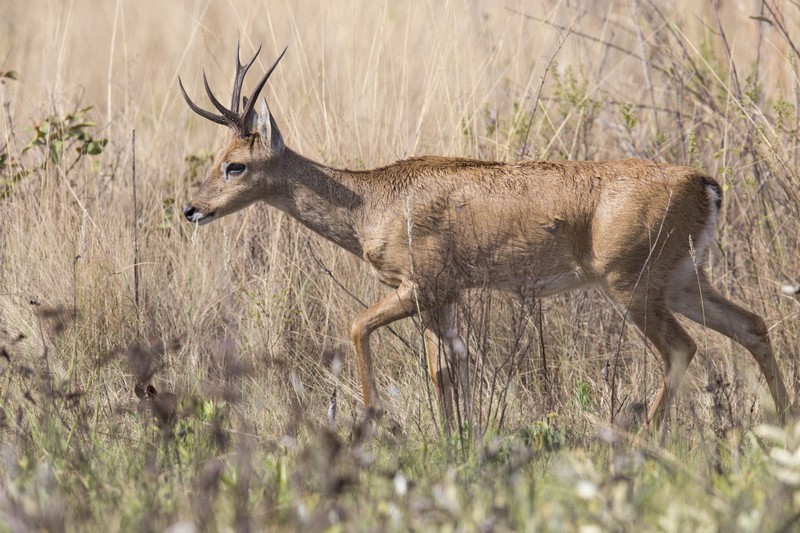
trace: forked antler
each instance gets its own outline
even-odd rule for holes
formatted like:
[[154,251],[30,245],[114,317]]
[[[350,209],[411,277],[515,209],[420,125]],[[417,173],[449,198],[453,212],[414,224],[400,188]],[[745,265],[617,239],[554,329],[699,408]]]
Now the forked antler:
[[208,96],[214,106],[221,114],[215,114],[203,109],[192,101],[188,95],[179,76],[179,85],[185,100],[192,110],[201,116],[218,124],[229,126],[242,137],[248,137],[251,133],[248,126],[248,116],[253,110],[257,98],[271,74],[287,50],[288,46],[282,52],[258,83],[249,98],[243,98],[244,108],[240,114],[239,109],[239,103],[243,81],[249,69],[255,61],[261,50],[261,45],[251,60],[243,65],[240,60],[240,48],[237,42],[236,59],[236,68],[230,109],[226,108],[215,96],[209,86],[205,72],[203,70],[203,81]]

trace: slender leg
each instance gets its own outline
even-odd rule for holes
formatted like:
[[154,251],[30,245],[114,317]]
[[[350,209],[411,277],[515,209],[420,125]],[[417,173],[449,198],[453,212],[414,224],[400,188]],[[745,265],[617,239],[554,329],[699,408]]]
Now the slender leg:
[[747,348],[754,358],[766,380],[779,417],[782,422],[790,407],[788,396],[779,366],[774,356],[764,320],[759,316],[744,309],[724,298],[708,282],[703,272],[696,276],[686,277],[681,286],[672,293],[669,299],[669,305],[673,310],[730,338]]
[[[661,355],[664,365],[664,382],[658,392],[648,412],[648,423],[658,428],[666,416],[685,373],[696,351],[696,345],[676,319],[665,307],[648,314],[652,318],[659,317],[663,319],[661,331],[651,333],[649,322],[646,335],[654,345]],[[652,324],[657,328],[657,324]]]
[[370,334],[377,329],[400,319],[413,315],[417,310],[417,304],[414,299],[414,284],[405,281],[397,290],[363,312],[357,317],[352,326],[351,337],[354,345],[359,366],[362,386],[362,392],[365,409],[374,409],[379,411],[381,407],[374,376],[369,340]]
[[[458,396],[464,397],[464,413],[467,421],[471,426],[471,390],[469,384],[468,356],[466,346],[458,332],[454,305],[452,303],[428,313],[425,329],[425,338],[430,377],[436,388],[440,410],[446,432],[450,432],[452,428],[454,419],[454,409]],[[458,381],[458,390],[453,387],[453,379],[454,373]]]
[[439,326],[440,312],[429,312],[424,332],[424,338],[428,362],[429,374],[435,389],[441,418],[445,431],[448,435],[452,429],[453,411],[453,386],[450,369],[448,367],[449,359],[446,351],[445,338]]
[[[645,335],[653,344],[661,356],[663,362],[664,379],[647,414],[647,425],[660,426],[668,412],[684,374],[696,351],[696,345],[678,322],[667,306],[663,298],[655,288],[651,287],[646,301],[643,289],[634,295],[628,307],[628,317]],[[612,291],[610,292],[624,307],[631,299],[631,294],[626,291]]]

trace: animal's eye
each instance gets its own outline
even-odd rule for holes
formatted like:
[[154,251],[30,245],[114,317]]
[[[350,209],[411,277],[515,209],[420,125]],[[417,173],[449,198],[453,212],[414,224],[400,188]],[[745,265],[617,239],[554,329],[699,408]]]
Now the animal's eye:
[[226,174],[233,176],[238,176],[244,173],[246,169],[246,165],[239,163],[231,163],[226,166],[226,171],[225,169]]

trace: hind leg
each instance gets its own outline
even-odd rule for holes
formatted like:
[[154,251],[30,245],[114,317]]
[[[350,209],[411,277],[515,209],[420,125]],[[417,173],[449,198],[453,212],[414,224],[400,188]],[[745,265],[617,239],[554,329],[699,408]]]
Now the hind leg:
[[671,309],[732,339],[748,349],[757,363],[766,380],[779,417],[782,422],[789,409],[789,399],[780,369],[774,355],[764,320],[759,316],[742,308],[723,297],[708,283],[704,273],[700,272],[698,277],[694,275],[686,277],[672,293],[669,298],[669,305]]
[[663,296],[652,286],[646,292],[642,289],[636,291],[607,289],[608,293],[618,301],[623,307],[627,306],[627,316],[643,333],[654,346],[662,358],[664,378],[647,414],[647,424],[657,427],[661,425],[670,407],[687,368],[696,351],[696,344],[686,332],[669,309]]

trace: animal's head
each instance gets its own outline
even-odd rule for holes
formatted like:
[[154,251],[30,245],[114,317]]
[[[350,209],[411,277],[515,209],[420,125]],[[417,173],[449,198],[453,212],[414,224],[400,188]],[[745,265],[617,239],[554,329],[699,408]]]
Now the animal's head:
[[268,179],[278,165],[285,148],[282,137],[265,101],[262,101],[260,112],[255,111],[255,102],[269,77],[286,51],[284,50],[258,83],[249,98],[241,96],[242,84],[246,74],[260,52],[261,46],[251,60],[243,65],[240,60],[239,49],[237,45],[235,74],[230,109],[226,107],[213,95],[204,72],[203,79],[208,97],[220,114],[212,113],[201,108],[189,98],[179,77],[179,84],[184,98],[191,109],[204,118],[229,127],[232,131],[231,139],[225,147],[219,151],[202,185],[183,212],[188,221],[204,224],[241,209],[271,194],[272,180]]

